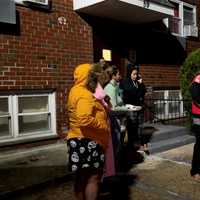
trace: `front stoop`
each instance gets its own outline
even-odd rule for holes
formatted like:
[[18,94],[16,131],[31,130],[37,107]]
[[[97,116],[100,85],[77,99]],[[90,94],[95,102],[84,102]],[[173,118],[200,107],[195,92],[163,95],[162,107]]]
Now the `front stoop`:
[[191,135],[189,130],[185,127],[170,125],[164,125],[154,124],[156,125],[151,125],[153,126],[158,130],[154,132],[152,139],[149,145],[150,152],[153,153],[157,153],[161,152],[174,148],[188,144],[192,143],[195,141],[195,137]]

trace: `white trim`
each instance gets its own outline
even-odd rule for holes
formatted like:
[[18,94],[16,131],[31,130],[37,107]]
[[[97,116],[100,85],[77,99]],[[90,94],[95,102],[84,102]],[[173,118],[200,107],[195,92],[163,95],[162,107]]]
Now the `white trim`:
[[9,130],[10,128],[9,133],[10,131],[12,138],[14,136],[14,132],[13,125],[14,122],[12,117],[11,116],[13,115],[12,111],[13,113],[12,104],[12,98],[10,95],[8,98],[8,104],[9,108],[8,108],[10,116],[10,122],[9,120],[10,125],[9,123]]
[[169,25],[169,18],[165,18],[164,17],[163,22],[167,28]]
[[13,135],[14,133],[13,137],[16,138],[19,136],[19,132],[18,117],[18,97],[19,96],[15,95],[13,96],[12,97],[12,108],[13,114],[12,112],[13,124]]
[[18,113],[18,116],[30,116],[39,115],[46,114],[50,114],[50,112],[48,111],[44,112],[39,112],[25,113]]
[[[184,106],[183,101],[181,101],[180,106],[180,113],[184,113]],[[182,94],[180,90],[179,92],[179,99],[183,100],[182,99]]]
[[73,8],[74,10],[78,10],[82,8],[86,7],[99,3],[106,1],[104,0],[73,0]]
[[8,98],[10,96],[6,95],[4,96],[0,96],[0,98]]
[[183,32],[184,20],[183,15],[184,17],[183,12],[183,3],[182,1],[179,5],[179,13],[180,11],[179,17],[181,20],[180,33],[181,36],[184,36]]
[[[168,117],[169,113],[169,105],[167,101],[163,101],[165,102],[164,107],[164,111],[165,115],[167,115]],[[164,99],[168,99],[169,93],[168,89],[167,91],[166,89],[164,92]]]
[[0,118],[3,118],[11,116],[8,114],[6,115],[0,115]]
[[45,94],[29,94],[25,95],[27,94],[19,95],[17,96],[20,97],[34,97],[37,96],[35,97],[43,96],[47,96],[48,98],[49,94],[47,93],[43,93]]
[[197,7],[195,6],[193,6],[194,18],[194,26],[197,26]]
[[148,8],[144,7],[144,1],[142,0],[73,0],[73,9],[76,11],[81,11],[83,8],[83,10],[93,6],[97,6],[99,4],[107,4],[107,6],[111,6],[115,7],[115,5],[118,5],[121,1],[121,3],[125,3],[131,5],[137,6],[141,8],[146,9],[151,11],[151,10],[156,12],[166,14],[164,15],[169,15],[173,16],[173,9],[169,7],[160,5],[153,2],[150,2],[149,6]]
[[142,0],[119,0],[122,2],[128,3],[134,5],[139,6],[137,7],[142,7],[145,9],[147,9],[162,13],[169,14],[167,15],[172,15],[173,17],[173,9],[169,8],[166,7],[152,2],[150,0],[149,7],[147,8],[144,8],[144,5],[144,1]]
[[[51,124],[50,122],[51,126],[51,130],[54,131],[52,132],[56,134],[56,122],[55,124],[56,120],[56,93],[55,92],[49,95],[49,106],[50,104],[49,111],[52,113],[51,118]],[[55,106],[51,106],[51,105],[55,105]]]
[[32,136],[36,136],[35,135],[41,134],[41,132],[42,132],[42,136],[43,135],[51,135],[52,133],[52,131],[50,130],[44,130],[42,131],[37,131],[24,133],[19,133],[19,138],[24,136],[28,138]]

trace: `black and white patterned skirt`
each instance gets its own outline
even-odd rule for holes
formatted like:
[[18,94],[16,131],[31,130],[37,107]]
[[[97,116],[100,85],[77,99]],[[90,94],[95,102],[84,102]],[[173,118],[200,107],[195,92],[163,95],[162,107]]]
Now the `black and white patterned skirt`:
[[78,170],[85,168],[98,169],[102,169],[104,168],[105,156],[103,149],[99,144],[92,140],[87,138],[72,138],[67,141],[69,157],[69,170],[73,172],[75,172]]

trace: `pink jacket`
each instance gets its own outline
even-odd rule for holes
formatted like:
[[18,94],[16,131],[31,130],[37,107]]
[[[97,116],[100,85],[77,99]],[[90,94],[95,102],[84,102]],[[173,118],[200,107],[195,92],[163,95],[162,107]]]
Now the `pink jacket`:
[[[105,153],[105,166],[104,168],[105,172],[103,176],[103,177],[114,176],[116,172],[115,171],[115,165],[113,149],[112,137],[110,133],[109,137],[108,146]],[[109,111],[110,109],[108,105],[104,100],[106,94],[99,82],[98,83],[94,94],[95,98],[101,101],[102,103],[108,110]]]
[[107,108],[108,108],[108,104],[104,101],[104,99],[106,95],[106,94],[101,85],[99,84],[101,83],[98,83],[94,94],[95,98],[101,101],[103,105]]

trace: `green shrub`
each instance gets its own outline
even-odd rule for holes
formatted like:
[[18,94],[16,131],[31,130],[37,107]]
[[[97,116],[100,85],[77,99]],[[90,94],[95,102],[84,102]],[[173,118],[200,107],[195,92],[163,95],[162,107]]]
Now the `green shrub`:
[[185,101],[184,106],[187,112],[189,119],[191,119],[191,100],[190,89],[191,81],[195,74],[200,71],[200,49],[197,49],[189,54],[182,66],[181,69],[180,85],[183,98]]

